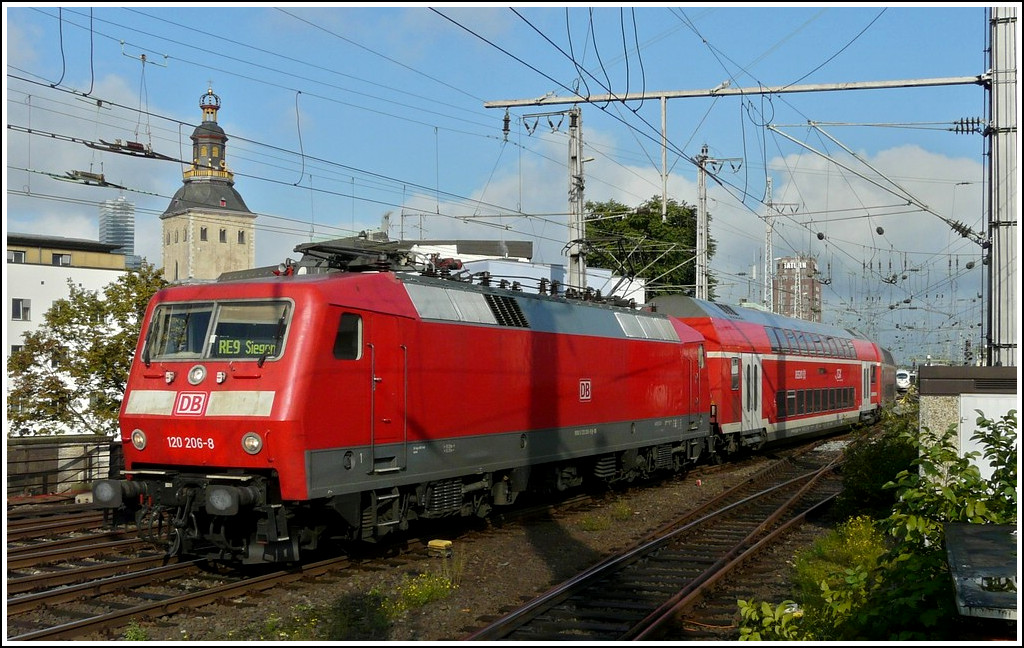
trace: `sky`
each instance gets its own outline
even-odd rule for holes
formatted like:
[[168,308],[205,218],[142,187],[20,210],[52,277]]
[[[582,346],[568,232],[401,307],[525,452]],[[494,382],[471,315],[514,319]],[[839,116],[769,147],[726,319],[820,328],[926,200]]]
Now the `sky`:
[[[761,301],[768,224],[773,258],[803,254],[818,260],[826,322],[855,328],[889,346],[901,364],[923,364],[927,355],[961,360],[966,341],[981,346],[986,278],[979,242],[956,231],[951,222],[982,236],[986,228],[986,145],[976,124],[987,116],[987,94],[980,84],[963,82],[989,70],[985,5],[701,5],[397,4],[250,5],[130,3],[123,6],[5,3],[5,231],[98,239],[99,203],[122,195],[136,204],[136,254],[161,267],[160,216],[181,184],[194,128],[201,122],[200,98],[210,89],[222,100],[217,121],[227,134],[226,156],[237,190],[256,219],[256,264],[269,265],[297,256],[296,245],[386,228],[391,239],[488,239],[533,241],[536,262],[566,265],[569,212],[569,109],[580,107],[586,201],[639,205],[664,194],[691,206],[700,202],[698,157],[707,146],[709,234],[718,249],[709,263],[719,302]],[[139,158],[91,148],[83,142],[138,141],[171,160]],[[97,173],[125,189],[81,185],[56,179],[72,169]],[[953,80],[938,85],[828,91],[841,84],[927,80]],[[710,95],[716,87],[749,92]],[[753,90],[810,87],[805,92]],[[525,105],[548,95],[549,104]]]

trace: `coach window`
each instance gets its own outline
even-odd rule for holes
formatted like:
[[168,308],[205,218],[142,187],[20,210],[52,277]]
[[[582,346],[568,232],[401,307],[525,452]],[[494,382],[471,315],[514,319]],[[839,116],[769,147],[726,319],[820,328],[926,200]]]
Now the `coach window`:
[[785,348],[787,352],[793,352],[797,350],[796,339],[794,331],[785,328],[784,332],[786,337]]
[[745,395],[744,393],[745,401],[745,409],[750,412],[751,409],[751,394],[752,390],[751,381],[751,365],[747,364],[745,368]]
[[360,316],[350,313],[343,313],[340,318],[333,348],[333,354],[336,359],[347,360],[355,360],[360,358],[362,330],[362,321]]
[[731,390],[738,390],[740,387],[740,359],[735,357],[731,359]]
[[807,353],[807,346],[804,332],[796,332],[796,345],[798,350],[802,353]]
[[781,352],[782,348],[782,344],[779,338],[779,331],[775,327],[771,327],[767,329],[769,334],[770,340],[771,348],[773,352],[777,353]]
[[796,394],[796,414],[805,414],[805,390],[798,390]]

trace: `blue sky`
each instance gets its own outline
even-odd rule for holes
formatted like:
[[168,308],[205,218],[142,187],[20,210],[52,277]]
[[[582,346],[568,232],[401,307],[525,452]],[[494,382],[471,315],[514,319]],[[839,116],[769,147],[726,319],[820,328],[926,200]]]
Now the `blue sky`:
[[[537,262],[564,263],[568,213],[568,104],[512,107],[507,138],[502,129],[505,110],[484,105],[539,97],[707,90],[727,81],[732,88],[973,77],[988,70],[985,6],[841,5],[827,7],[740,5],[433,5],[101,5],[5,3],[5,230],[98,239],[98,202],[123,194],[136,203],[136,252],[160,267],[159,218],[182,181],[182,164],[100,152],[80,142],[119,139],[142,142],[175,159],[188,159],[201,97],[210,85],[223,102],[218,121],[228,134],[227,159],[238,191],[257,218],[257,265],[279,263],[304,242],[351,235],[389,221],[391,238],[472,238],[534,240]],[[987,95],[979,85],[927,87],[667,99],[668,196],[694,206],[698,202],[696,157],[704,144],[723,169],[708,184],[710,234],[719,248],[711,263],[721,301],[759,300],[764,254],[767,177],[772,179],[774,257],[808,252],[817,258],[824,277],[825,319],[875,334],[907,363],[927,353],[961,355],[965,338],[981,344],[982,251],[936,215],[984,232],[984,139],[950,131],[955,120],[985,117]],[[644,101],[580,103],[586,165],[585,199],[638,205],[662,193],[661,102],[653,97]],[[52,179],[70,169],[97,172],[128,190],[82,186]],[[907,194],[932,212],[907,205]]]

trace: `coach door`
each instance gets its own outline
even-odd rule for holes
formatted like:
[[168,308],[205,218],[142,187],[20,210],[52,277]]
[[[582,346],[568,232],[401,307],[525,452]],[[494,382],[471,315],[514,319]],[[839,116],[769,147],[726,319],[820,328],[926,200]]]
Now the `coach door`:
[[875,363],[862,363],[862,402],[859,407],[862,409],[869,409],[871,405],[871,393],[874,383],[872,374],[875,373]]
[[374,473],[394,472],[405,468],[408,427],[407,407],[408,401],[408,348],[405,343],[403,319],[391,316],[369,315],[367,319],[365,348],[370,364],[370,440]]
[[742,427],[743,431],[759,430],[763,427],[762,422],[762,396],[761,392],[763,383],[761,361],[760,356],[753,354],[741,354],[742,390],[741,400],[742,420]]

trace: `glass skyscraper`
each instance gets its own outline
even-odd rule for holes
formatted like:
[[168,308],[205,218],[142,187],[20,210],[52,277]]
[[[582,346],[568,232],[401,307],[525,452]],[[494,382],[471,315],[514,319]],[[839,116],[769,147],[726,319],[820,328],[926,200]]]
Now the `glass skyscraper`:
[[117,199],[104,201],[100,206],[99,223],[99,242],[120,246],[113,252],[125,255],[125,264],[127,268],[138,269],[142,260],[134,254],[134,235],[135,205],[124,197],[120,195]]

